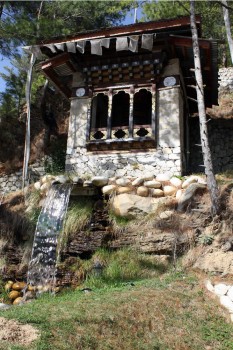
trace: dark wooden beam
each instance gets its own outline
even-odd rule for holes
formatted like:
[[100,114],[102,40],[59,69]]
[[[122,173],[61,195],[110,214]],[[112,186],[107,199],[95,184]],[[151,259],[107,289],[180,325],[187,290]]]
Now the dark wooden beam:
[[44,73],[61,91],[65,96],[65,97],[70,98],[71,96],[71,90],[64,84],[60,81],[59,77],[54,70],[50,67],[45,67],[47,68],[42,69]]

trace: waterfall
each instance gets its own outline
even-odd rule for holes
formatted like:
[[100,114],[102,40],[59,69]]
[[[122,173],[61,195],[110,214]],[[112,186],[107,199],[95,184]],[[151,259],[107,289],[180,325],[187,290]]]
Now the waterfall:
[[56,265],[57,255],[57,246],[59,233],[61,232],[68,205],[71,190],[71,186],[68,184],[64,184],[60,185],[53,185],[50,189],[46,198],[45,202],[38,219],[34,239],[31,257],[28,270],[27,283],[28,284],[50,290],[55,286]]

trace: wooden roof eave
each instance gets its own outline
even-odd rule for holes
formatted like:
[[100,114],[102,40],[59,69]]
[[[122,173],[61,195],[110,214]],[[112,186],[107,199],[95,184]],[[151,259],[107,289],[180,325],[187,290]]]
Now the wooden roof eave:
[[[153,32],[157,30],[162,30],[167,28],[171,29],[174,28],[178,28],[186,25],[190,25],[190,16],[185,16],[185,17],[173,19],[145,22],[141,22],[133,24],[122,26],[105,28],[98,30],[78,33],[77,35],[64,38],[58,38],[51,40],[45,41],[39,45],[42,47],[46,44],[54,44],[64,42],[64,43],[82,40],[89,40],[103,38],[110,38],[115,36],[130,35],[134,34],[135,35],[149,32]],[[196,23],[200,28],[201,22],[201,16],[197,15],[196,18]]]
[[[218,80],[218,71],[216,68],[217,64],[216,59],[216,53],[214,50],[213,44],[216,44],[216,40],[210,39],[208,39],[198,38],[200,48],[205,50],[206,52],[206,58],[208,62],[207,66],[201,68],[205,71],[207,75],[207,79],[204,83],[206,84],[206,91],[209,91],[209,95],[211,96],[211,101],[208,101],[208,107],[212,104],[217,104],[218,96],[217,92]],[[192,37],[181,36],[172,34],[171,36],[170,34],[170,43],[174,45],[179,45],[185,47],[192,47]],[[192,68],[194,67],[189,67]]]

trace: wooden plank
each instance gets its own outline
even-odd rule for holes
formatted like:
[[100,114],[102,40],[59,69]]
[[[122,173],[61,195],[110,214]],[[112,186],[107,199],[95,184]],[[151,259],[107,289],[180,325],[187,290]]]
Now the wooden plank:
[[56,85],[67,98],[70,98],[71,96],[71,90],[65,85],[60,81],[59,77],[51,67],[46,67],[48,68],[43,69],[43,71],[48,78],[51,79],[54,84],[56,84]]

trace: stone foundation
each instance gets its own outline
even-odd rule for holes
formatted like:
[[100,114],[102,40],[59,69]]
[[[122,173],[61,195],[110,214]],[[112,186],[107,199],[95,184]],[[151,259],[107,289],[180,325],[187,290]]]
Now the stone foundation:
[[[0,180],[0,196],[9,193],[22,189],[22,175],[23,171],[19,169],[19,171],[9,174],[5,174],[1,175]],[[32,183],[38,180],[41,176],[45,175],[44,161],[44,157],[43,159],[37,161],[29,166],[29,182]]]
[[233,92],[233,67],[229,67],[227,68],[220,68],[219,71],[219,93],[232,92]]
[[103,154],[87,154],[80,149],[80,153],[75,153],[67,156],[66,165],[66,170],[77,172],[80,176],[91,175],[104,175],[109,177],[116,176],[132,176],[136,177],[141,176],[147,172],[148,172],[155,176],[162,172],[168,173],[170,176],[175,175],[181,175],[181,151],[179,146],[175,147],[160,147],[149,152],[135,152]]

